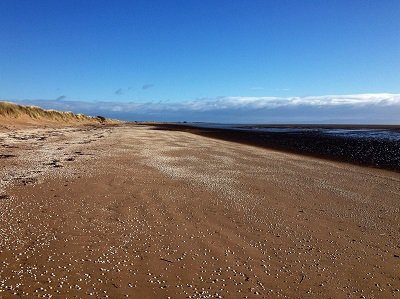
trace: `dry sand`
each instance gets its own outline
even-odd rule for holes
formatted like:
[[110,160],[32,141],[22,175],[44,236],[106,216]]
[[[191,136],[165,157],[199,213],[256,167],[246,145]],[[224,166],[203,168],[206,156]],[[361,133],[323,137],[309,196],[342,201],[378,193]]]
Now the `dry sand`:
[[400,173],[374,169],[279,152],[195,135],[185,132],[154,130],[147,126],[119,125],[53,129],[43,128],[3,131],[0,137],[0,298],[125,298],[400,298]]

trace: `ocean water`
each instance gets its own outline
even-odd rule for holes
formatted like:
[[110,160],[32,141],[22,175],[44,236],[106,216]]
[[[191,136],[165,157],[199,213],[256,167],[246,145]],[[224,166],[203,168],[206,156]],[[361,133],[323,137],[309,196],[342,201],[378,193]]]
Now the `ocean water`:
[[332,128],[314,126],[310,127],[302,126],[295,126],[291,127],[286,125],[281,127],[276,125],[273,126],[263,125],[223,124],[203,123],[187,124],[188,125],[201,128],[211,128],[235,130],[260,132],[277,133],[299,134],[300,133],[311,133],[328,136],[332,136],[345,138],[364,139],[369,140],[373,139],[385,141],[400,141],[400,128],[336,128],[332,127]]

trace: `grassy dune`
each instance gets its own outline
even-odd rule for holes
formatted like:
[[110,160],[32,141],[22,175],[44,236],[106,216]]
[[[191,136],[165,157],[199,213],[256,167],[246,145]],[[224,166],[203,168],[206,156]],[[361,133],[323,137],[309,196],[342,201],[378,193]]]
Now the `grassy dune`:
[[37,121],[43,121],[66,122],[66,123],[73,122],[80,122],[85,123],[90,122],[109,122],[110,120],[98,116],[94,117],[81,114],[75,114],[71,112],[66,112],[54,110],[46,110],[39,107],[33,106],[26,106],[13,103],[9,102],[0,101],[0,118],[17,119],[31,119]]

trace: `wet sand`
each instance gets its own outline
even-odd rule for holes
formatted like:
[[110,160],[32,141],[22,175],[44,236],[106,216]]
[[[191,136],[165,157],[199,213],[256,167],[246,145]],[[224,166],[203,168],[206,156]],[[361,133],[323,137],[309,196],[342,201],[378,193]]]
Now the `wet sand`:
[[50,129],[44,128],[4,131],[0,135],[0,298],[36,297],[51,298],[355,298],[399,298],[400,291],[400,173],[331,161],[200,136],[188,132],[156,130],[151,126],[124,125]]

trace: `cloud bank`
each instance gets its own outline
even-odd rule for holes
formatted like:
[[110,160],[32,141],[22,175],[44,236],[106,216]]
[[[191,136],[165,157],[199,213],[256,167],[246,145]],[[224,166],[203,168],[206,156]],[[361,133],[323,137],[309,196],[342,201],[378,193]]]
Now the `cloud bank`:
[[389,124],[400,124],[400,94],[377,93],[374,94],[334,95],[298,97],[260,97],[232,96],[212,98],[205,98],[180,102],[159,101],[145,102],[101,102],[71,101],[37,100],[25,100],[17,102],[33,105],[37,105],[47,108],[65,110],[92,115],[102,115],[127,120],[181,121],[194,121],[236,123],[366,123]]

